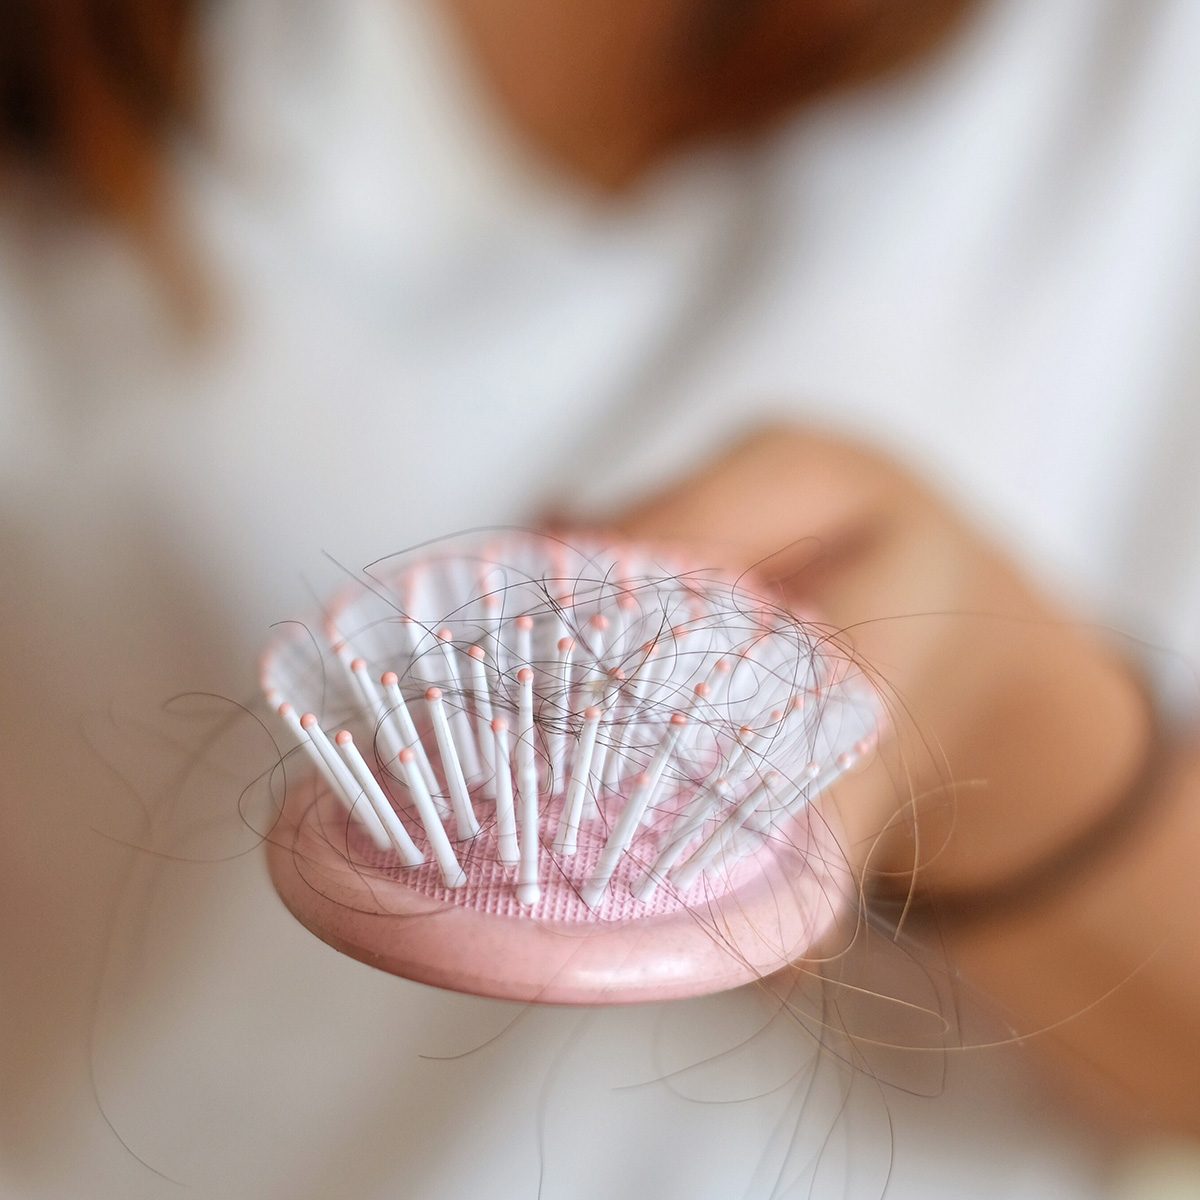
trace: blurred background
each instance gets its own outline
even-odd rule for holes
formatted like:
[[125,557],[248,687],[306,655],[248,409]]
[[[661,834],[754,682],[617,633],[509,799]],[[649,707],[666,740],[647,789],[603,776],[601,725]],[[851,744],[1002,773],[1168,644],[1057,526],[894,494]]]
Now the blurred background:
[[[341,960],[293,923],[274,898],[237,800],[271,745],[219,699],[165,703],[182,692],[249,700],[258,649],[274,621],[305,615],[345,571],[453,529],[613,511],[771,418],[845,430],[917,467],[1081,615],[1138,640],[1169,704],[1200,650],[1200,82],[1200,5],[1175,0],[4,0],[0,23],[0,640],[4,801],[0,814],[0,1192],[15,1196],[497,1196],[1146,1196],[1155,1172],[1200,1195],[1186,1149],[1115,1148],[1075,1117],[1012,1047],[956,1053],[946,1046],[1003,1040],[982,1015],[911,1033],[921,1052],[860,1071],[746,994],[625,1013],[534,1011],[430,991]],[[942,1004],[937,965],[879,951],[880,988]]]

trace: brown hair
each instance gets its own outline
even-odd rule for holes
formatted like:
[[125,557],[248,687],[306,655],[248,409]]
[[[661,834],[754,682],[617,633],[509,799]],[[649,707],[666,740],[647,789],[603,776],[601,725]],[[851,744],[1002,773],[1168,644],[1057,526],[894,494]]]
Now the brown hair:
[[[162,236],[163,179],[162,142],[189,114],[194,93],[190,33],[201,0],[0,0],[0,170],[31,168],[92,210],[106,214],[146,237]],[[629,93],[642,129],[628,137],[647,144],[625,153],[617,176],[695,133],[744,129],[810,95],[861,81],[920,57],[945,36],[974,0],[920,0],[916,5],[867,4],[858,9],[816,0],[662,0],[657,7],[686,18],[690,46],[674,46],[675,56],[690,68],[678,79],[665,75],[673,101],[657,119],[635,87]],[[607,46],[620,11],[596,10],[585,20],[589,0],[559,8],[562,0],[528,0],[517,8],[494,0],[447,0],[504,107],[550,153],[596,178],[612,171],[587,160],[588,128],[599,122],[605,139],[619,141],[630,118],[618,93],[614,108],[584,87],[573,56]],[[569,40],[554,49],[568,75],[549,67],[540,72],[558,92],[545,97],[531,94],[520,46],[514,57],[512,41],[527,41],[534,51],[546,28]]]
[[192,88],[189,32],[198,0],[1,0],[0,5],[0,168],[10,179],[15,172],[50,182],[67,200],[81,203],[136,230],[148,231],[160,221],[163,198],[162,143],[188,111]]
[[949,38],[977,0],[711,0],[444,0],[496,101],[544,155],[601,186],[620,188],[668,153],[704,138],[754,133],[799,104],[835,90],[856,86],[917,63]]

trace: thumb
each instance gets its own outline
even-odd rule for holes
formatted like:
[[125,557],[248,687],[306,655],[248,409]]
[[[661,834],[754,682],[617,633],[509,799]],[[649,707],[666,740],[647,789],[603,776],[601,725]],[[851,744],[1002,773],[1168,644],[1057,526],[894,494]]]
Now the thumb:
[[806,591],[819,585],[819,578],[861,552],[899,498],[905,480],[892,465],[844,441],[787,427],[770,427],[757,431],[696,472],[613,518],[605,524],[634,539],[685,544],[708,565],[742,569],[752,568],[762,578]]

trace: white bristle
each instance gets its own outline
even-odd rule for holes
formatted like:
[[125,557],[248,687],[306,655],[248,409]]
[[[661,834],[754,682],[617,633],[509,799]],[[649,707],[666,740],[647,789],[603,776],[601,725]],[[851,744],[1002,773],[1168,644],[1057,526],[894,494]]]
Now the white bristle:
[[551,722],[557,727],[550,732],[550,771],[557,788],[565,789],[566,783],[564,776],[568,741],[567,722],[573,711],[573,671],[572,667],[575,643],[571,637],[563,636],[556,642],[557,662],[550,670],[557,679],[559,699],[554,711],[550,715]]
[[679,886],[683,888],[690,887],[698,875],[719,855],[730,847],[747,819],[769,799],[774,796],[779,784],[778,775],[772,772],[765,776],[759,786],[755,788],[718,824],[716,828],[681,867],[676,869],[674,877]]
[[722,769],[725,777],[730,778],[740,770],[743,758],[751,751],[756,743],[757,737],[756,731],[752,727],[744,725],[737,732],[733,745],[727,755]]
[[689,843],[694,839],[713,812],[725,807],[733,794],[733,790],[726,779],[718,779],[708,788],[701,790],[685,811],[671,832],[671,839],[665,846],[653,864],[634,888],[633,893],[638,900],[646,901],[651,897],[659,884],[673,867]]
[[393,724],[384,719],[387,712],[387,705],[384,695],[369,674],[365,659],[357,657],[350,664],[350,669],[361,699],[364,713],[372,726],[378,729],[381,756],[388,761],[395,757],[404,744],[397,736]]
[[356,747],[349,731],[343,730],[336,735],[335,742],[346,764],[385,830],[391,843],[406,866],[418,866],[425,861],[424,856],[412,840],[385,794]]
[[[418,767],[428,789],[436,795],[439,785],[406,701],[399,687],[398,678],[394,672],[386,672],[382,678],[382,683],[389,708],[385,712],[383,719],[391,728],[401,748],[409,748],[414,751]],[[448,815],[448,808],[442,814]]]
[[[464,707],[457,707],[449,715],[449,721],[454,731],[456,744],[465,777],[471,783],[477,783],[483,776],[475,735],[472,729],[469,715]],[[437,634],[443,661],[446,669],[449,686],[454,696],[466,697],[458,666],[452,631],[443,627]]]
[[564,594],[555,598],[552,608],[554,621],[553,626],[554,631],[552,640],[561,652],[563,641],[573,641],[571,628],[568,621],[568,613],[571,602],[571,596]]
[[519,871],[518,896],[522,904],[530,905],[536,902],[540,895],[538,863],[539,851],[538,777],[535,753],[535,730],[533,712],[533,669],[524,666],[518,673],[519,695],[519,726],[517,746],[517,782],[520,805],[519,824]]
[[604,792],[611,742],[611,715],[609,707],[602,702],[597,706],[601,712],[601,723],[593,755],[591,770],[593,784],[585,799],[585,814],[589,820],[597,814],[599,802]]
[[[292,733],[305,755],[332,788],[339,788],[338,781],[301,725],[299,717],[291,703],[275,703],[276,711]],[[272,702],[277,701],[279,693],[274,689],[270,689],[274,694],[270,697]]]
[[[294,736],[306,757],[316,768],[331,790],[356,817],[362,817],[362,812],[356,806],[358,789],[333,768],[320,751],[317,741],[302,725],[300,717],[290,703],[285,702],[277,706],[277,712]],[[368,816],[365,823],[377,844],[383,845],[376,836],[376,832]],[[381,830],[386,843],[386,832]]]
[[496,718],[490,723],[494,739],[494,759],[496,771],[496,784],[495,795],[498,844],[498,855],[501,862],[512,867],[519,862],[519,848],[516,830],[511,762],[511,749],[507,722],[502,718]]
[[399,767],[405,779],[445,885],[451,888],[463,887],[467,881],[465,872],[458,861],[418,765],[414,751],[406,748],[398,757]]
[[368,671],[366,660],[358,656],[350,662],[350,670],[360,691],[368,715],[373,719],[378,719],[383,708],[382,697]]
[[[618,748],[614,743],[614,735],[620,727],[617,721],[619,700],[625,680],[624,672],[617,667],[606,671],[593,686],[596,693],[596,705],[602,712],[601,731],[597,741],[591,772],[596,783],[587,806],[588,816],[594,815],[610,774],[619,774],[623,761],[616,752]],[[613,761],[616,765],[616,771],[610,765]]]
[[635,629],[639,611],[636,598],[629,592],[623,591],[618,594],[615,607],[613,610],[611,643],[613,657],[620,662],[631,647],[628,644],[631,630]]
[[[469,554],[434,557],[385,582],[390,604],[372,609],[380,591],[331,607],[325,630],[339,668],[311,661],[310,643],[295,637],[263,666],[263,689],[333,797],[349,810],[380,870],[403,871],[408,886],[469,905],[474,892],[493,910],[540,917],[573,906],[590,920],[661,910],[689,895],[698,902],[746,858],[787,841],[810,801],[861,760],[874,745],[879,707],[859,676],[835,669],[829,643],[719,577],[671,575],[649,552],[627,548],[618,558],[594,545],[586,551],[508,534]],[[300,722],[289,696],[345,725],[335,748],[310,713]]]
[[477,644],[470,647],[468,654],[471,679],[470,698],[476,721],[477,739],[485,775],[484,786],[490,796],[495,799],[495,754],[492,729],[493,711],[488,683],[484,648]]
[[591,661],[584,679],[584,684],[590,691],[592,698],[599,699],[611,688],[607,670],[604,665],[606,642],[606,638],[609,628],[608,618],[602,614],[595,614],[590,618],[585,636],[587,650]]
[[767,836],[785,820],[793,816],[810,802],[811,798],[829,787],[858,761],[852,756],[840,755],[834,763],[824,768],[818,763],[809,763],[801,772],[799,789],[782,807],[755,813],[750,817],[735,844],[738,854],[749,853],[760,844],[761,838]]
[[398,620],[402,634],[402,643],[405,653],[411,657],[415,657],[417,650],[417,642],[420,635],[420,630],[413,618],[406,613],[399,616]]
[[646,773],[639,778],[616,825],[605,844],[597,868],[581,894],[588,907],[594,907],[607,887],[618,860],[628,847],[644,813],[656,797],[664,769],[674,752],[676,744],[687,719],[678,713],[673,716],[659,750]]
[[571,776],[562,816],[556,836],[555,849],[565,855],[574,855],[576,848],[579,825],[583,813],[586,793],[591,779],[591,766],[601,715],[600,709],[592,707],[584,711],[585,722],[581,731],[571,771]]
[[632,761],[631,753],[637,748],[639,733],[639,724],[636,718],[645,703],[645,698],[651,683],[648,664],[655,652],[653,644],[641,647],[640,663],[635,660],[635,671],[622,690],[624,719],[613,748],[613,757],[616,765],[617,783],[621,776],[629,774]]
[[446,778],[451,808],[453,812],[458,836],[463,839],[477,836],[480,828],[472,806],[469,790],[446,711],[442,689],[433,686],[426,691],[425,696],[427,707]]
[[513,621],[514,637],[514,658],[519,667],[528,666],[532,660],[532,641],[533,619],[526,614],[518,617]]
[[614,733],[604,755],[596,767],[597,781],[597,796],[605,791],[618,791],[621,777],[627,773],[628,762],[623,753],[623,728],[627,728],[634,721],[635,713],[629,706],[626,694],[627,679],[623,670],[615,668],[609,672],[613,687],[608,708]]
[[365,827],[375,844],[381,848],[390,848],[391,841],[383,824],[352,775],[322,730],[314,714],[309,713],[300,718],[301,728],[321,758],[336,782],[338,792],[353,814]]

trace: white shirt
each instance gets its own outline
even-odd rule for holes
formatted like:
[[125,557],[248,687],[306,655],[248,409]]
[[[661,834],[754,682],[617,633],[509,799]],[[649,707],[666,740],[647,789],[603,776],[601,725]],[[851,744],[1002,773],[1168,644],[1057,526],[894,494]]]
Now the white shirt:
[[[337,956],[295,924],[273,896],[237,796],[269,747],[245,721],[216,741],[215,761],[191,762],[230,705],[197,699],[164,712],[163,701],[185,690],[250,699],[256,651],[273,621],[307,614],[343,571],[458,527],[532,520],[545,504],[616,505],[700,458],[739,427],[779,412],[861,432],[921,466],[1082,612],[1184,657],[1200,655],[1200,488],[1196,469],[1200,240],[1200,93],[1193,80],[1200,11],[1186,0],[1130,7],[1113,0],[1009,0],[985,6],[946,50],[912,76],[804,111],[762,145],[695,156],[608,208],[538,175],[481,106],[445,32],[420,5],[268,1],[219,7],[206,39],[221,137],[178,158],[186,228],[226,306],[224,328],[201,347],[181,343],[122,245],[81,226],[38,247],[15,216],[0,247],[0,502],[4,580],[3,988],[0,1192],[22,1196],[174,1196],[181,1181],[201,1196],[527,1197],[658,1196],[880,1196],[890,1170],[889,1197],[1092,1197],[1100,1190],[1097,1149],[1010,1052],[871,1054],[870,1071],[851,1072],[752,991],[638,1010],[530,1010],[424,989]],[[913,1003],[944,1003],[896,951],[878,975]],[[927,1046],[931,1028],[884,1005],[854,1019]]]

